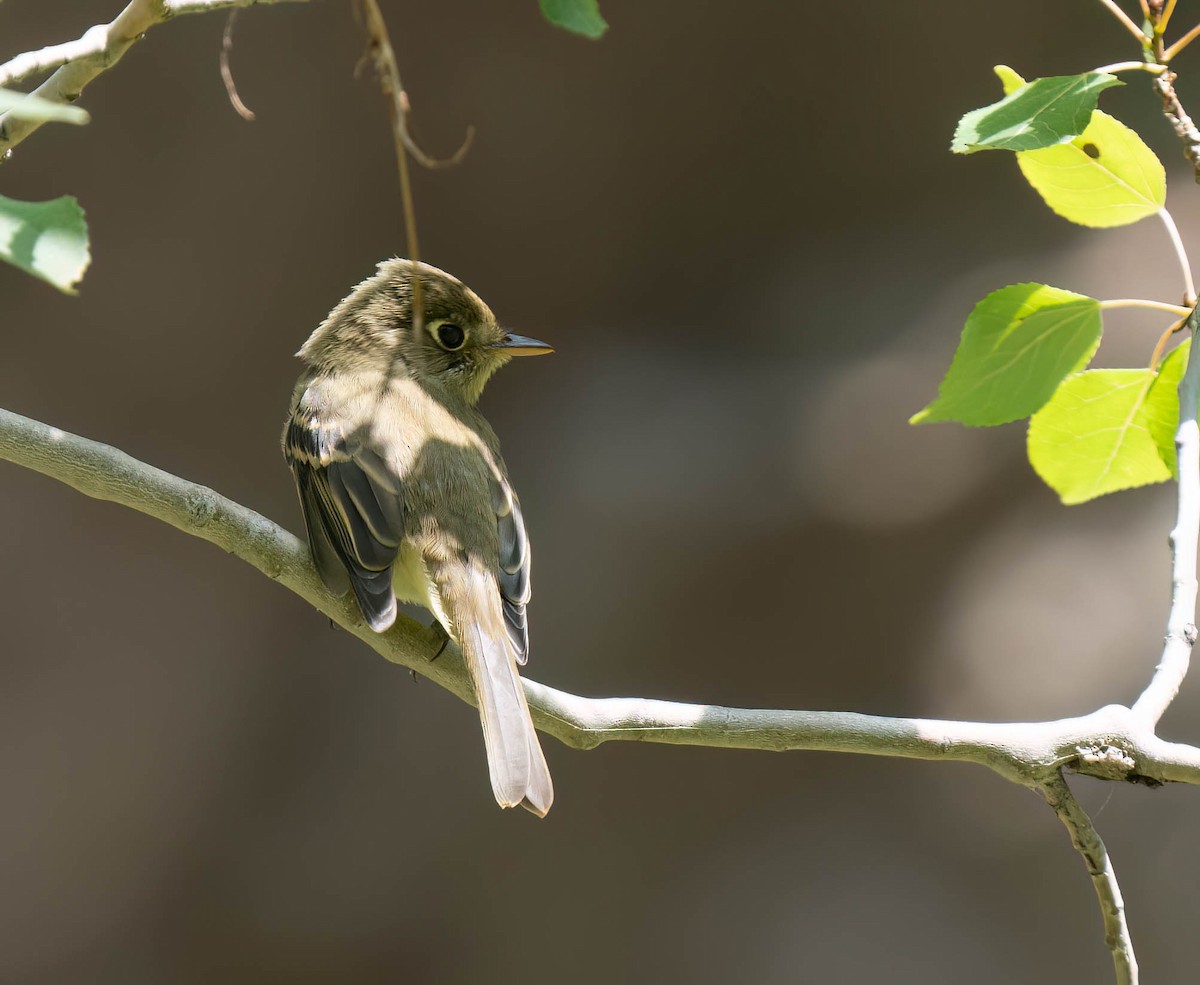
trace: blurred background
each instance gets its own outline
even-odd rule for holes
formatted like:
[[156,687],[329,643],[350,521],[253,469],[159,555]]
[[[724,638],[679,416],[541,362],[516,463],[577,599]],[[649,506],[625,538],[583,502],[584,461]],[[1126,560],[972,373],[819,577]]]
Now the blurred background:
[[[959,114],[1000,97],[990,66],[1006,61],[1027,77],[1075,72],[1137,55],[1131,40],[1095,0],[991,4],[702,2],[601,4],[612,29],[598,44],[550,28],[533,3],[384,3],[423,145],[448,155],[473,123],[477,139],[461,167],[415,176],[423,256],[474,286],[509,327],[554,342],[557,355],[504,370],[483,398],[523,501],[535,551],[531,677],[572,692],[915,716],[1005,720],[1068,716],[1135,697],[1156,664],[1166,613],[1172,490],[1157,486],[1066,510],[1026,465],[1022,429],[909,428],[905,419],[933,396],[973,302],[1002,285],[1033,279],[1100,297],[1179,298],[1181,285],[1160,224],[1091,232],[1052,217],[1003,153],[954,159],[946,147]],[[1059,823],[1038,798],[976,767],[804,753],[782,755],[614,743],[584,754],[545,740],[558,798],[546,822],[493,805],[475,711],[383,660],[243,563],[159,523],[0,462],[0,792],[0,980],[7,982],[915,982],[1108,981],[1111,971],[1091,886]],[[0,171],[0,192],[29,200],[75,193],[89,214],[95,259],[76,299],[0,267],[0,406],[115,445],[302,530],[278,438],[304,338],[377,260],[405,250],[386,108],[369,73],[353,74],[364,45],[349,2],[327,1],[244,10],[237,26],[232,70],[256,123],[231,110],[217,71],[224,15],[189,16],[158,28],[85,93],[89,127],[44,127]],[[1075,782],[1116,859],[1146,980],[1190,983],[1199,959],[1198,791]],[[1170,170],[1172,212],[1200,255],[1200,195],[1143,76],[1102,101],[1147,136]],[[0,5],[1,57],[72,38],[116,14],[120,0],[26,3]],[[1164,319],[1111,314],[1101,362],[1144,365]],[[1200,687],[1193,678],[1165,720],[1166,736],[1194,741]],[[1200,111],[1200,44],[1179,60],[1183,101]],[[1182,30],[1200,18],[1200,5],[1184,0],[1175,16]]]

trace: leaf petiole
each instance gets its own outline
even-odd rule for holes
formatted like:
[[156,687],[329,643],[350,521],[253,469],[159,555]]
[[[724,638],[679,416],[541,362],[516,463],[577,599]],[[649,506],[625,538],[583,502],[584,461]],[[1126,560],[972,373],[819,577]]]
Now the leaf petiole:
[[1132,71],[1137,70],[1148,71],[1154,74],[1160,74],[1167,70],[1167,66],[1163,64],[1134,61],[1124,61],[1103,66],[1092,71],[1098,74],[1112,74],[1123,71]]
[[1156,36],[1160,37],[1165,32],[1175,8],[1177,0],[1167,0],[1163,11],[1159,17],[1155,27]]
[[1160,60],[1165,63],[1170,61],[1176,55],[1200,35],[1200,24],[1198,24],[1165,50]]
[[1133,21],[1117,4],[1114,0],[1100,0],[1137,40],[1144,47],[1149,46],[1149,40]]
[[1190,265],[1184,245],[1175,222],[1167,209],[1163,206],[1158,213],[1165,226],[1179,262],[1184,282],[1185,292],[1185,300],[1188,306],[1194,306],[1197,298]]
[[1150,371],[1157,371],[1159,363],[1163,355],[1165,348],[1171,337],[1185,327],[1191,312],[1165,330],[1160,337],[1153,351],[1149,366]]
[[1123,308],[1143,308],[1167,312],[1185,319],[1191,314],[1191,308],[1184,306],[1148,299],[1125,298],[1099,301],[1099,305],[1102,310],[1109,310]]

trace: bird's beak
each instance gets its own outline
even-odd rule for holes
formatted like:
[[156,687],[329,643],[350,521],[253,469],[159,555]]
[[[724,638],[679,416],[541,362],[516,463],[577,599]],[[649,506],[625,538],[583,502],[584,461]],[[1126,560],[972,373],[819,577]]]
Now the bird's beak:
[[553,347],[546,343],[535,339],[514,334],[506,333],[500,341],[494,343],[491,347],[502,351],[507,356],[525,356],[549,354],[554,351]]

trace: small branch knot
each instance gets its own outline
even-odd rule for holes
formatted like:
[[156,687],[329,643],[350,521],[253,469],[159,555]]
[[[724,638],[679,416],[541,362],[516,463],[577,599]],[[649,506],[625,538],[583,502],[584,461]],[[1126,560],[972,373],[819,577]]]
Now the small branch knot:
[[1184,638],[1188,646],[1190,647],[1195,645],[1197,641],[1198,631],[1195,624],[1189,623],[1184,630]]
[[187,494],[186,501],[186,509],[196,526],[202,528],[210,524],[215,517],[217,512],[214,505],[204,491],[192,491]]
[[1127,779],[1136,767],[1136,762],[1126,751],[1116,746],[1107,745],[1076,747],[1078,758],[1075,768],[1077,772],[1102,779],[1119,780]]

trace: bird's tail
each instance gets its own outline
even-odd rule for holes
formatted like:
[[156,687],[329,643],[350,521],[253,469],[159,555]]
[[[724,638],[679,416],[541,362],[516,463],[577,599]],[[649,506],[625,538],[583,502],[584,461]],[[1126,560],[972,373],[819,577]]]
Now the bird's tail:
[[476,691],[494,794],[501,807],[522,806],[540,817],[545,817],[553,801],[552,780],[530,714],[519,675],[515,655],[504,625],[498,590],[494,581],[479,571],[471,571],[468,577],[470,585],[464,606],[454,606],[464,618],[454,618],[464,658]]

